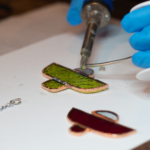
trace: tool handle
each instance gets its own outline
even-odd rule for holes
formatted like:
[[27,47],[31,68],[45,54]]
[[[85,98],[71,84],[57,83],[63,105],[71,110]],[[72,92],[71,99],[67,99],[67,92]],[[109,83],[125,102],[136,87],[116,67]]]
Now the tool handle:
[[[83,44],[81,51],[81,57],[82,55],[80,66],[83,70],[87,67],[86,66],[89,56],[90,57],[92,50],[96,34],[98,28],[102,28],[106,26],[109,22],[111,17],[112,7],[111,3],[112,4],[111,0],[90,0],[86,2],[83,7],[81,16],[84,23],[85,22],[87,24],[87,28]],[[106,1],[108,2],[110,3],[106,3]]]
[[85,2],[83,6],[84,8],[84,6],[89,4],[92,3],[100,3],[101,4],[108,9],[111,14],[113,10],[113,5],[112,0],[89,0]]

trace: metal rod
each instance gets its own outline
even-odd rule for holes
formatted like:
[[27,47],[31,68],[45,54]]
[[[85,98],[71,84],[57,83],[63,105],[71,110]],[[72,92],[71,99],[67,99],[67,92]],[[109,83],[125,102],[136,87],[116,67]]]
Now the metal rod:
[[81,51],[81,55],[84,55],[85,51],[83,49],[86,49],[88,52],[90,57],[92,50],[95,37],[98,27],[96,23],[89,23],[87,27],[87,29],[84,40],[82,47],[82,50],[84,51]]
[[84,40],[81,52],[81,56],[82,56],[80,65],[81,67],[81,68],[85,69],[85,64],[86,66],[87,61],[91,54],[94,42],[95,37],[98,27],[99,26],[95,23],[89,23],[87,29]]
[[102,63],[88,64],[87,63],[86,67],[99,67],[103,66],[110,65],[123,62],[131,59],[133,57],[131,56],[129,57],[117,60],[106,62]]

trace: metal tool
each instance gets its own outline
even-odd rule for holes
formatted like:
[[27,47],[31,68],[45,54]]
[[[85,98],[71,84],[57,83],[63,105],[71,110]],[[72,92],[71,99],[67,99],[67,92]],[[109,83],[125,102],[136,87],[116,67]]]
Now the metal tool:
[[90,57],[92,50],[96,34],[98,28],[102,28],[106,26],[109,22],[111,17],[111,10],[108,4],[103,1],[91,0],[89,0],[83,7],[82,13],[81,15],[83,22],[85,22],[87,24],[87,28],[83,44],[81,51],[81,61],[80,66],[83,70],[87,68],[85,67],[100,67],[100,70],[105,70],[105,66],[114,64],[129,60],[132,58],[130,57],[129,57],[117,60],[102,63],[88,64],[87,63],[89,57]]
[[[132,57],[129,57],[125,58],[112,61],[100,63],[88,64],[87,63],[86,67],[104,67],[105,66],[114,64],[122,62],[129,60],[131,60]],[[103,70],[103,69],[102,68],[102,70]]]
[[69,83],[67,83],[67,82],[60,79],[56,77],[54,77],[50,80],[53,80],[65,85],[69,85]]
[[21,104],[21,98],[18,98],[11,100],[9,104],[8,102],[5,106],[0,107],[0,111],[2,111],[2,110],[7,108],[8,107],[13,107],[13,105],[17,105]]
[[98,28],[102,28],[108,24],[110,20],[111,16],[111,9],[109,5],[103,1],[97,0],[91,0],[84,4],[83,9],[81,15],[83,22],[85,22],[87,24],[87,28],[83,44],[81,51],[81,60],[80,67],[84,70],[86,67],[88,58],[90,57],[92,50],[96,34]]

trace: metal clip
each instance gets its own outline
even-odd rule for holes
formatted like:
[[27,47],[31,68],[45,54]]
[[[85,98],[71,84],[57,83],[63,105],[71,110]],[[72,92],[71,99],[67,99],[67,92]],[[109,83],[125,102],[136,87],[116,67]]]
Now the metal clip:
[[10,104],[17,105],[21,104],[21,98],[17,98],[12,100],[11,99]]
[[13,107],[13,105],[19,105],[21,102],[21,98],[17,98],[12,100],[11,100],[9,104],[8,102],[5,106],[1,106],[0,109],[1,112],[2,110],[7,108],[8,107]]

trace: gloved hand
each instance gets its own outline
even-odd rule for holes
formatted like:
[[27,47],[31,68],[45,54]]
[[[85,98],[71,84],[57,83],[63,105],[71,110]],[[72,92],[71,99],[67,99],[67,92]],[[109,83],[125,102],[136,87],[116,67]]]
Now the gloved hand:
[[82,8],[84,3],[88,1],[89,0],[72,0],[71,3],[67,16],[67,18],[68,22],[72,25],[77,25],[81,23],[82,22],[81,15]]
[[134,11],[126,15],[123,19],[121,23],[123,29],[129,33],[134,33],[129,40],[130,43],[133,48],[139,51],[140,52],[135,53],[132,58],[132,62],[137,66],[143,68],[150,68],[150,6],[147,6],[140,9]]
[[[80,25],[78,24],[82,23],[81,14],[82,8],[84,3],[90,0],[72,0],[71,3],[67,16],[67,19],[70,24],[75,26],[76,25]],[[110,7],[112,11],[113,7],[111,0],[101,0],[105,2],[110,6]]]

